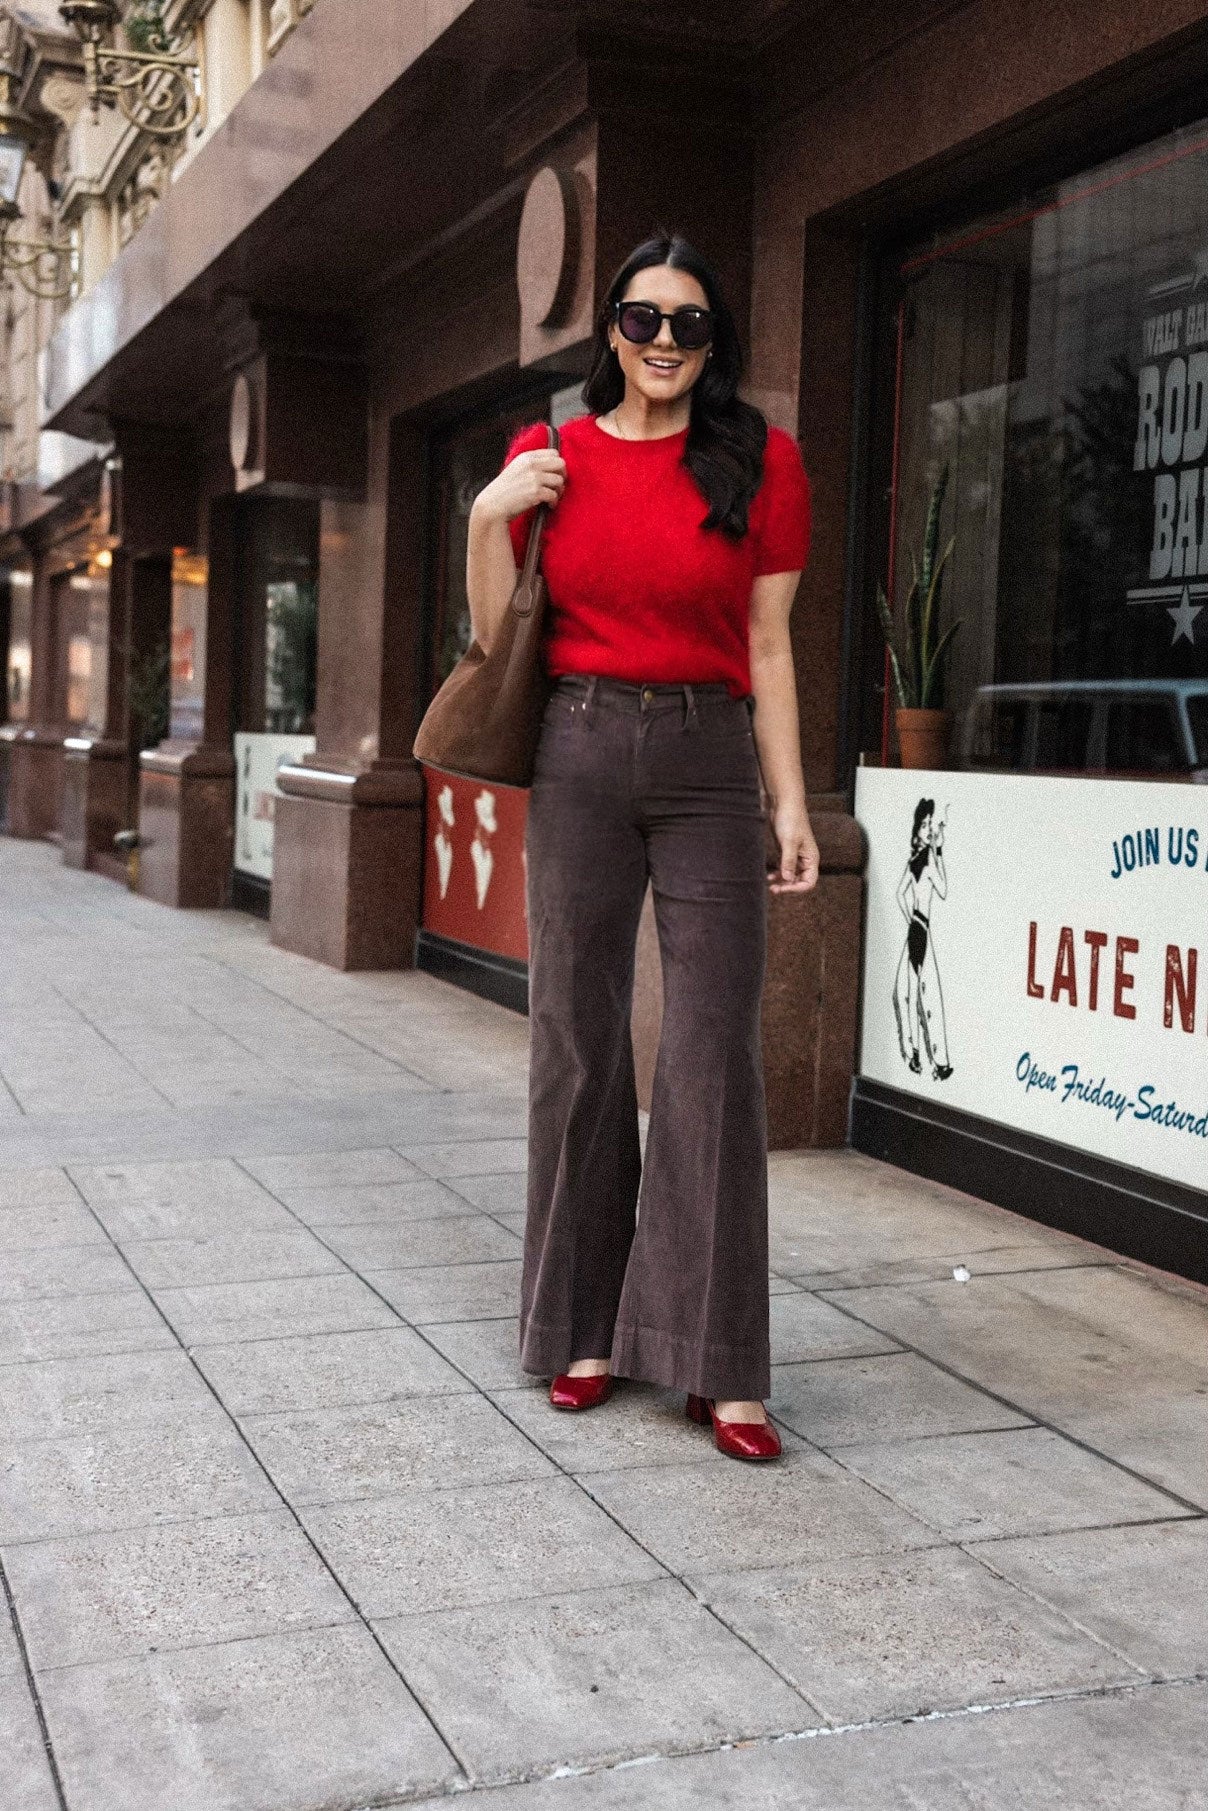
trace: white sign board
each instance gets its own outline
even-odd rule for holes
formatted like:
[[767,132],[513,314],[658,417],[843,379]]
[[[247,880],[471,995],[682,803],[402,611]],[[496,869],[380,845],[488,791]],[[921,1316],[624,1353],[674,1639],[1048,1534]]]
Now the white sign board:
[[1208,1191],[1208,790],[1195,785],[860,769],[855,810],[869,843],[860,1072],[877,1082]]
[[234,738],[237,788],[236,799],[236,832],[234,866],[239,871],[271,882],[273,867],[273,826],[276,799],[281,796],[276,783],[276,769],[283,762],[313,751],[316,745],[314,736],[238,732]]

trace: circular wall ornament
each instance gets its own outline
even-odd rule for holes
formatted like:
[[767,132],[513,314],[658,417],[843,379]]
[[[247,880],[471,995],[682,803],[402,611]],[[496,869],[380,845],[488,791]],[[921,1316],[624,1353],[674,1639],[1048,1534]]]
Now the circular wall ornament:
[[517,279],[524,313],[538,325],[554,329],[566,320],[577,283],[580,251],[580,219],[578,198],[572,173],[547,164],[534,174],[526,193],[518,234]]
[[258,455],[257,412],[257,394],[253,383],[247,372],[239,372],[235,378],[231,393],[229,420],[229,448],[232,465],[238,473],[255,469]]

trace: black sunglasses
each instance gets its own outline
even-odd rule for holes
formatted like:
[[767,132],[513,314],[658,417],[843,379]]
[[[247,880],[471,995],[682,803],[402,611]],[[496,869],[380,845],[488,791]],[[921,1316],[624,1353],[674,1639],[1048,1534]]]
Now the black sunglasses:
[[710,309],[689,305],[682,306],[670,313],[663,312],[650,302],[629,301],[614,304],[614,317],[621,333],[626,339],[635,344],[649,344],[657,338],[664,320],[670,321],[673,340],[678,347],[685,350],[700,350],[709,345],[713,337],[714,317]]

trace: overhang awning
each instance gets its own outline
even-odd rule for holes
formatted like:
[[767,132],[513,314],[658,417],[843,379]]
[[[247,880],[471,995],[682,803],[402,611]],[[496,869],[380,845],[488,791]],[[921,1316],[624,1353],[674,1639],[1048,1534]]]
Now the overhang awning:
[[[221,348],[212,317],[215,306],[229,292],[262,306],[331,315],[353,310],[403,252],[479,201],[498,154],[484,140],[474,73],[556,53],[559,34],[531,10],[528,0],[330,0],[315,7],[189,165],[99,282],[68,310],[45,351],[41,426],[91,438],[106,438],[111,418],[166,423],[188,419],[222,380]],[[465,135],[454,156],[451,152],[450,122]]]

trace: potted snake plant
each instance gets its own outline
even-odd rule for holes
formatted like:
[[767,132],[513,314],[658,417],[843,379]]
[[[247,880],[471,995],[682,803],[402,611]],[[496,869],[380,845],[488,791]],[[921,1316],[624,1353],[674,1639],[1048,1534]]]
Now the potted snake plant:
[[953,536],[938,557],[939,521],[950,472],[946,464],[930,495],[920,560],[911,548],[912,580],[904,602],[900,630],[883,587],[877,586],[877,607],[887,647],[897,701],[895,719],[902,767],[940,769],[947,763],[954,714],[942,706],[946,656],[963,619],[955,619],[942,634],[938,631],[943,578],[955,544]]

